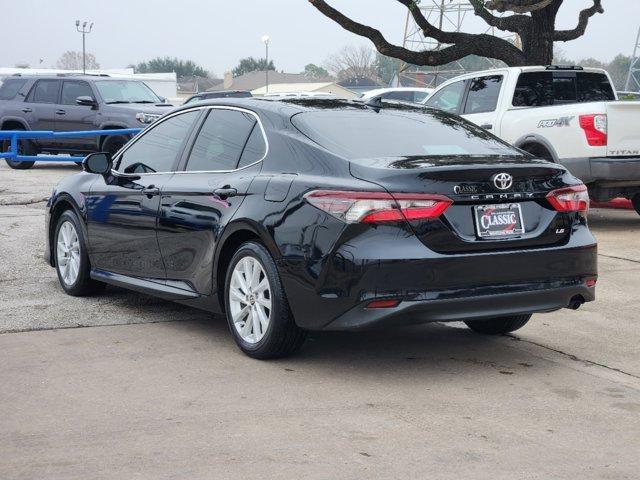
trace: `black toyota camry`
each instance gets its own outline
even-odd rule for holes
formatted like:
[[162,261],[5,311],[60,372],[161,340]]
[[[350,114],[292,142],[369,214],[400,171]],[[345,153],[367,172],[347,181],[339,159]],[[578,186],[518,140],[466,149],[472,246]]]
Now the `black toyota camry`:
[[560,165],[531,157],[459,117],[435,110],[396,103],[366,104],[340,100],[295,100],[225,99],[185,106],[163,117],[123,147],[112,159],[98,152],[84,159],[84,172],[65,178],[55,189],[47,207],[47,260],[56,268],[63,290],[76,297],[98,292],[108,283],[226,315],[231,333],[242,351],[255,358],[270,358],[291,354],[303,343],[307,330],[353,330],[428,322],[464,321],[473,331],[488,334],[511,332],[525,325],[533,313],[572,308],[593,300],[597,276],[596,243],[587,226],[588,195],[585,186]]

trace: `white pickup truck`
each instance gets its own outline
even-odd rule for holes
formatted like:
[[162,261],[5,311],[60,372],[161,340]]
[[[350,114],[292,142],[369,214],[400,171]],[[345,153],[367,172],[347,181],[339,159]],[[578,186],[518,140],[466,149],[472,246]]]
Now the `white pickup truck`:
[[618,101],[609,76],[605,70],[577,67],[550,66],[546,67],[516,67],[477,72],[457,77],[439,86],[423,103],[432,107],[458,114],[484,128],[510,143],[536,156],[562,164],[587,185],[593,200],[604,201],[618,197],[624,197],[632,200],[636,209],[640,214],[640,102],[633,101],[627,102]]

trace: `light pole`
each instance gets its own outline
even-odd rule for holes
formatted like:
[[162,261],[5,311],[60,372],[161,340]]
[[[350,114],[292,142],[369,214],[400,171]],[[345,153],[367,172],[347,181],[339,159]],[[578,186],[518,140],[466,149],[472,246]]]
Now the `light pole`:
[[269,93],[269,54],[268,56],[270,37],[267,35],[263,35],[261,38],[262,42],[265,44],[266,54],[265,77],[266,75],[266,93]]
[[81,27],[80,20],[76,20],[76,28],[78,32],[82,33],[82,54],[83,74],[86,73],[86,43],[85,36],[91,32],[93,26],[93,22],[87,27],[87,23],[88,22],[84,21]]

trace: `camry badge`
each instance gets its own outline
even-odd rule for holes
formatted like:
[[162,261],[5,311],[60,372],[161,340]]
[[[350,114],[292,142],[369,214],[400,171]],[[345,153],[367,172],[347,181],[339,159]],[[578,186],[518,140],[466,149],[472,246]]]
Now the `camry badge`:
[[502,172],[504,173],[499,173],[494,176],[492,180],[496,188],[500,190],[506,190],[510,188],[513,184],[513,179],[512,175]]

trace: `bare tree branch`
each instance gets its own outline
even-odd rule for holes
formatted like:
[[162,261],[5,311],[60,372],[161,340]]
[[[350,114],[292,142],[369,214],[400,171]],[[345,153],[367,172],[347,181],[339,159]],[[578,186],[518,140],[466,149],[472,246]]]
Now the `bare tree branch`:
[[571,30],[555,31],[553,37],[553,41],[567,41],[574,40],[584,35],[590,18],[597,13],[604,13],[604,10],[601,5],[601,0],[593,0],[594,3],[592,7],[585,9],[580,12],[578,24],[575,29]]
[[490,0],[486,2],[486,8],[500,12],[511,11],[518,13],[527,13],[547,7],[554,0]]
[[425,35],[449,46],[437,51],[425,51],[417,52],[389,43],[379,30],[359,23],[349,18],[322,0],[308,0],[312,5],[323,14],[337,23],[350,32],[369,39],[380,53],[417,65],[427,65],[432,66],[441,65],[455,61],[470,55],[488,56],[503,61],[509,65],[517,66],[525,64],[525,58],[522,52],[509,42],[487,34],[469,34],[461,32],[445,32],[430,24],[422,14],[414,0],[397,0],[409,9],[414,19]]
[[531,17],[526,15],[512,15],[504,17],[497,17],[490,13],[484,5],[483,0],[469,0],[469,3],[473,6],[475,14],[481,18],[490,26],[495,27],[503,31],[508,31],[518,33],[529,27],[531,21]]

